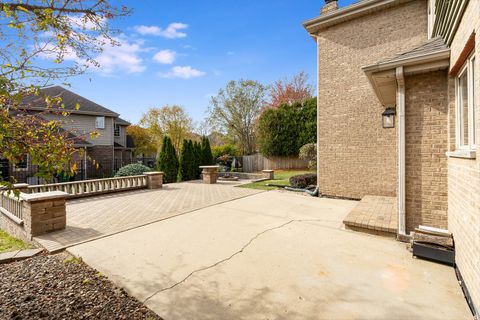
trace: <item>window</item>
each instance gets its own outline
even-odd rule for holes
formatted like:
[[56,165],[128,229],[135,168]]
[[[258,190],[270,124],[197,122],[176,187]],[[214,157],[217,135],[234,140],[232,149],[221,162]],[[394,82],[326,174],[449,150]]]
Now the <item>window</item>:
[[28,170],[28,155],[26,154],[24,155],[23,155],[21,159],[14,165],[14,171],[24,171]]
[[457,79],[456,124],[456,131],[457,147],[460,149],[476,149],[475,133],[476,131],[475,124],[475,96],[474,87],[475,65],[475,56],[471,55],[467,60],[466,64],[461,70]]
[[119,124],[115,124],[114,129],[114,136],[116,137],[120,137],[120,126]]
[[104,129],[105,127],[105,117],[103,116],[98,116],[100,117],[96,117],[95,127],[98,129]]

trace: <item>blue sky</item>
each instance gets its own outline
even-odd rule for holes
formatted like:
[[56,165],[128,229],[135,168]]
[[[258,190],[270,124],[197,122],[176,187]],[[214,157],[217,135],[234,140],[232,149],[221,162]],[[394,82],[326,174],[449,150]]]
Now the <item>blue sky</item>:
[[[122,47],[110,49],[98,59],[102,65],[102,71],[91,72],[69,80],[74,91],[121,114],[126,119],[135,124],[149,107],[171,104],[182,105],[196,122],[205,118],[210,95],[214,94],[230,80],[253,79],[268,84],[280,78],[289,77],[302,70],[310,74],[310,80],[314,85],[316,63],[315,44],[302,27],[302,22],[318,15],[324,0],[249,0],[241,1],[207,0],[166,1],[154,0],[131,0],[123,2],[133,10],[133,14],[115,22],[115,26],[122,31],[121,39]],[[343,0],[338,3],[343,6],[353,2],[353,0]]]

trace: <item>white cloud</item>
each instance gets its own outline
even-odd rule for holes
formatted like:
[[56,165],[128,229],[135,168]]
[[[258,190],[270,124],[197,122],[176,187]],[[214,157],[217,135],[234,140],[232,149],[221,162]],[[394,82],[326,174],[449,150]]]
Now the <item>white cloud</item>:
[[107,19],[102,17],[92,16],[87,17],[85,16],[69,16],[71,17],[67,17],[67,18],[73,29],[92,30],[96,30],[106,25]]
[[143,25],[135,26],[134,28],[136,32],[142,35],[148,35],[159,36],[170,39],[183,38],[188,35],[184,32],[179,31],[184,30],[188,28],[188,25],[183,23],[172,23],[167,26],[167,28],[163,29],[157,26],[147,26]]
[[171,64],[175,61],[177,54],[175,51],[169,50],[162,50],[158,52],[153,56],[153,60],[159,63],[164,64]]
[[[63,52],[63,59],[66,61],[71,61],[88,67],[91,71],[100,73],[105,75],[109,75],[117,71],[124,72],[129,74],[134,73],[142,73],[146,68],[144,62],[139,53],[146,51],[142,46],[144,44],[140,41],[132,42],[123,37],[116,37],[113,39],[117,45],[112,44],[110,40],[106,39],[98,39],[101,44],[102,50],[93,60],[97,62],[98,66],[86,61],[86,60],[77,56],[73,49],[67,47]],[[58,47],[44,43],[46,51],[40,55],[41,58],[51,60],[56,59],[58,55]]]
[[190,66],[175,66],[167,73],[160,73],[160,75],[166,78],[177,78],[188,79],[192,78],[201,77],[205,75],[206,73],[202,71],[195,69]]

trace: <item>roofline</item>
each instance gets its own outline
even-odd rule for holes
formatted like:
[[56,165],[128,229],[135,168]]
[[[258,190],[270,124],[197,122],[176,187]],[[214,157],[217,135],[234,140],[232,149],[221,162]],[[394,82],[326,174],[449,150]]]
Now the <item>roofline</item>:
[[335,10],[328,12],[310,20],[306,20],[303,24],[304,28],[312,35],[322,29],[326,27],[356,18],[367,14],[373,12],[389,7],[409,2],[415,0],[366,0]]
[[392,61],[362,67],[362,70],[367,73],[378,72],[393,69],[399,66],[406,66],[419,64],[428,62],[432,62],[451,58],[450,57],[450,49],[443,49],[432,53],[422,54]]
[[78,110],[72,110],[60,108],[55,108],[37,107],[24,106],[20,107],[20,109],[28,111],[41,111],[50,110],[55,111],[66,112],[70,114],[77,114],[88,115],[101,116],[112,117],[114,118],[119,117],[120,114],[114,113],[115,112],[110,113],[102,112],[86,111]]

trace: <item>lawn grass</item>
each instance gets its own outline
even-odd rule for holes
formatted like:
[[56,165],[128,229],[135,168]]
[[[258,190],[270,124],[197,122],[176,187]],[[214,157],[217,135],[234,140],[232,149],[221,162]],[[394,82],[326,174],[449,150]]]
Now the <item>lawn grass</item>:
[[0,253],[26,249],[31,248],[31,246],[24,242],[18,239],[12,237],[6,233],[0,230]]
[[308,173],[315,173],[311,171],[299,170],[275,170],[275,176],[274,180],[269,180],[240,185],[238,187],[254,189],[265,190],[272,190],[279,189],[276,187],[266,185],[271,184],[282,185],[286,186],[290,184],[289,179],[291,176]]

